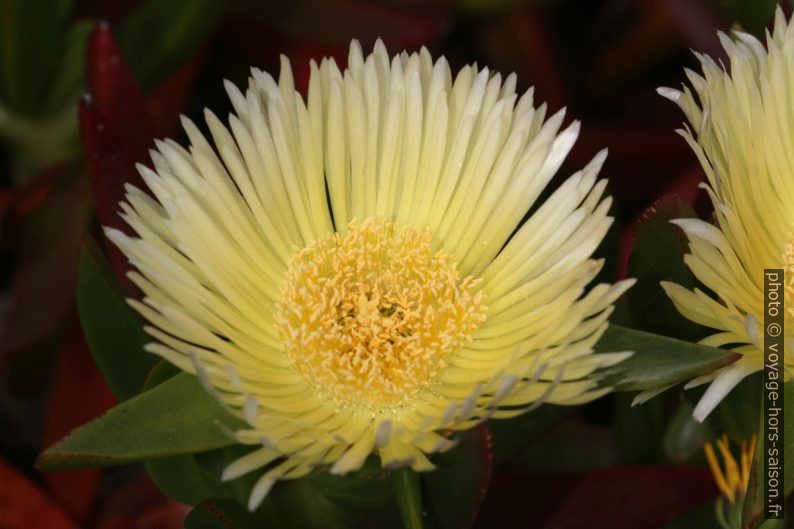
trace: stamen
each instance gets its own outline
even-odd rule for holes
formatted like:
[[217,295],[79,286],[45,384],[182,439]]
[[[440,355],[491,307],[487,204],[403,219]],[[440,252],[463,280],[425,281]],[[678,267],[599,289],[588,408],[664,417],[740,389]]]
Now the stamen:
[[353,222],[345,234],[314,242],[295,254],[290,264],[276,311],[277,326],[290,361],[304,376],[341,404],[354,403],[374,408],[394,406],[429,386],[457,349],[470,341],[473,333],[485,319],[486,311],[478,281],[471,277],[460,279],[456,264],[441,250],[433,253],[429,233],[408,226],[401,228],[390,222],[367,219],[359,225]]

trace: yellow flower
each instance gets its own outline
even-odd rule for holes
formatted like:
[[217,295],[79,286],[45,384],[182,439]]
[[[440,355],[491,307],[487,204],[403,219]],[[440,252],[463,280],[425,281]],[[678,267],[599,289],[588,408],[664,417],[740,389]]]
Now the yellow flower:
[[[714,207],[715,225],[697,219],[681,219],[674,222],[688,235],[690,252],[684,260],[694,274],[714,295],[696,289],[691,291],[671,282],[662,284],[681,314],[693,321],[719,331],[702,342],[717,347],[726,346],[743,355],[736,363],[691,381],[687,387],[712,382],[695,410],[695,417],[702,421],[732,388],[745,377],[763,368],[763,268],[792,268],[794,261],[791,242],[794,225],[794,79],[794,31],[778,8],[773,33],[767,38],[767,47],[750,35],[737,32],[735,42],[722,33],[720,38],[729,58],[729,72],[706,56],[698,55],[704,75],[686,71],[695,93],[688,88],[681,91],[663,88],[658,92],[680,105],[693,129],[680,131],[699,158],[708,179],[707,189]],[[790,286],[784,296],[790,311],[786,314],[784,363],[788,367],[794,364],[790,340],[794,335],[791,314],[792,299]]]
[[703,446],[715,483],[722,494],[732,505],[743,498],[748,485],[753,454],[755,450],[756,438],[754,434],[749,443],[742,442],[740,450],[740,462],[736,460],[730,450],[730,445],[727,435],[723,435],[716,443],[722,457],[724,465],[724,471],[718,462],[712,445],[709,441]]
[[409,465],[418,472],[434,468],[426,455],[452,446],[451,432],[467,429],[488,418],[513,417],[543,402],[575,405],[606,393],[590,375],[595,369],[621,361],[628,353],[591,354],[605,328],[614,301],[632,282],[586,288],[603,264],[590,258],[610,225],[604,181],[595,180],[607,153],[603,152],[563,184],[521,225],[522,220],[556,172],[578,135],[578,122],[561,131],[562,111],[546,120],[546,107],[533,108],[532,90],[518,97],[515,79],[468,66],[453,79],[446,60],[433,61],[427,51],[390,57],[380,41],[366,58],[354,40],[345,72],[330,59],[313,65],[306,102],[295,90],[289,63],[284,58],[279,79],[253,68],[247,91],[225,84],[235,111],[227,128],[207,110],[211,144],[187,118],[182,121],[192,146],[187,151],[171,140],[157,143],[152,169],[138,167],[153,196],[129,186],[122,214],[138,237],[106,230],[136,268],[129,275],[145,294],[144,302],[129,301],[152,324],[145,328],[155,340],[147,349],[200,378],[208,390],[249,427],[232,433],[235,440],[254,449],[225,469],[224,480],[258,470],[263,473],[252,491],[249,507],[255,508],[276,481],[300,477],[319,467],[340,475],[359,468],[370,454],[377,454],[385,468]]

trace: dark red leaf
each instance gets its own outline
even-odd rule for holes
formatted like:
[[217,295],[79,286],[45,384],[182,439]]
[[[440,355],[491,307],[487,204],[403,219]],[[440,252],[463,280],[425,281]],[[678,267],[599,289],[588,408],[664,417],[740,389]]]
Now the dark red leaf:
[[[681,178],[677,180],[668,188],[670,192],[665,194],[646,209],[628,226],[624,230],[621,236],[618,259],[618,278],[623,279],[629,276],[631,257],[635,249],[635,238],[638,232],[650,222],[658,222],[660,218],[665,222],[678,218],[690,217],[692,213],[681,208],[696,202],[701,198],[700,192],[707,197],[697,186],[701,179],[696,178],[697,173],[687,173]],[[686,251],[686,238],[681,230],[670,225],[670,230],[679,235],[681,251]]]
[[189,508],[165,497],[152,483],[149,479],[140,478],[113,489],[103,503],[101,510],[97,514],[96,529],[181,529]]
[[69,529],[78,527],[39,487],[0,458],[0,514],[0,529],[29,529],[35,527],[51,529]]
[[711,210],[711,206],[708,195],[699,185],[705,181],[705,175],[700,167],[698,166],[689,169],[680,174],[676,179],[674,179],[664,192],[665,195],[674,195],[680,198],[684,202],[690,205],[700,215],[705,215]]
[[438,468],[433,471],[422,475],[423,484],[429,499],[428,509],[432,509],[441,527],[445,529],[459,529],[471,527],[481,507],[491,480],[493,465],[493,450],[491,432],[486,422],[477,427],[461,433],[458,445],[453,449],[434,458]]
[[148,160],[148,151],[152,144],[152,138],[156,133],[146,107],[146,98],[139,88],[121,53],[120,49],[107,24],[99,23],[92,32],[88,44],[87,70],[89,90],[96,108],[104,118],[107,125],[115,137],[123,140],[123,147],[134,162],[142,162]]
[[[65,436],[73,429],[100,415],[114,404],[114,398],[96,366],[75,317],[73,322],[64,340],[61,348],[53,387],[46,412],[43,446],[48,446]],[[77,521],[84,522],[94,502],[99,473],[98,469],[88,469],[67,472],[45,473],[45,481],[53,496]]]
[[153,90],[147,96],[147,112],[154,122],[155,129],[165,137],[172,137],[179,134],[180,126],[179,115],[187,111],[190,96],[197,76],[206,56],[206,49],[200,49],[197,53],[171,74]]
[[498,476],[493,480],[476,525],[483,528],[562,529],[579,529],[585,527],[589,529],[655,529],[713,496],[717,492],[710,473],[707,468],[679,466],[675,467],[621,467],[604,469],[585,474],[546,474]]
[[[134,160],[128,149],[124,148],[118,137],[111,131],[107,122],[91,98],[86,95],[79,103],[80,126],[86,161],[89,169],[98,219],[101,225],[118,229],[132,235],[131,229],[119,215],[119,204],[124,198],[125,193],[124,184],[129,183],[141,189],[146,188],[134,165]],[[140,290],[126,277],[127,261],[121,251],[103,236],[99,239],[126,293],[137,298]]]
[[89,216],[90,196],[87,179],[63,169],[51,184],[59,188],[42,202],[37,198],[38,206],[24,218],[19,220],[16,254],[16,271],[10,288],[7,313],[0,331],[1,351],[3,355],[26,348],[43,339],[55,331],[72,304],[77,255],[81,238],[85,230]]

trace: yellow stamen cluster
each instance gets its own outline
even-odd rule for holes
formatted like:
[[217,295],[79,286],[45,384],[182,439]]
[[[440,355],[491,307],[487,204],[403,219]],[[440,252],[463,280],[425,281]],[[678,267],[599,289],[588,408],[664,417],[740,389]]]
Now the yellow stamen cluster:
[[277,327],[291,363],[307,378],[340,403],[356,403],[379,409],[396,405],[427,387],[448,361],[451,354],[471,339],[472,334],[485,319],[486,309],[478,282],[470,276],[461,280],[456,264],[441,250],[433,252],[429,233],[409,227],[399,227],[391,222],[368,219],[360,224],[351,223],[345,234],[337,233],[327,239],[316,241],[296,253],[289,265],[276,314]]
[[704,450],[717,487],[732,504],[743,497],[748,485],[751,464],[756,442],[755,434],[749,442],[745,441],[741,444],[740,459],[738,463],[730,450],[730,445],[727,436],[723,435],[716,443],[724,461],[725,470],[724,473],[718,462],[712,444],[706,442]]

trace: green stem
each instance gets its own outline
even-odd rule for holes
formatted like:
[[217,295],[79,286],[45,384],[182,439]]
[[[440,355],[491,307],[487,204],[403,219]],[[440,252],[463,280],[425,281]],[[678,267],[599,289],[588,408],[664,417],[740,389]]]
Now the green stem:
[[419,476],[409,467],[394,470],[392,474],[397,500],[403,523],[404,529],[422,529],[423,525],[422,518],[422,511],[420,481]]

